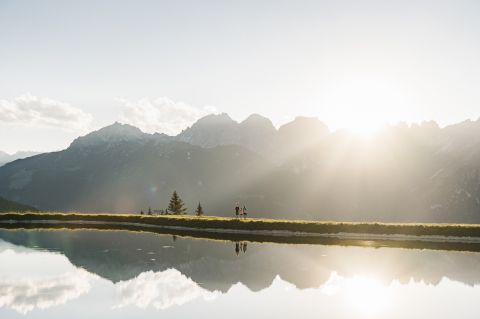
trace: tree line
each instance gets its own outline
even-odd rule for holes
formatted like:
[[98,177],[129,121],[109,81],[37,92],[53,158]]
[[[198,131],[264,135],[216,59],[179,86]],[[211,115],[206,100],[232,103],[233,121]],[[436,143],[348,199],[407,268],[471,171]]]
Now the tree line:
[[[168,207],[164,209],[152,211],[150,206],[145,214],[143,210],[139,211],[141,215],[152,215],[156,214],[165,215],[187,215],[187,209],[184,204],[183,200],[180,197],[176,191],[174,191],[170,199]],[[204,215],[203,207],[202,207],[200,201],[195,211],[196,216],[200,216]]]

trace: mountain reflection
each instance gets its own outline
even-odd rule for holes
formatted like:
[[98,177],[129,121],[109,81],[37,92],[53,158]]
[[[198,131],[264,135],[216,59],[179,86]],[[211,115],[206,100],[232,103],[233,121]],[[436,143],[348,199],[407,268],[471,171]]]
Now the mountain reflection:
[[[0,308],[7,307],[12,309],[20,313],[25,314],[37,308],[44,309],[63,304],[80,296],[89,292],[91,288],[91,283],[97,279],[97,276],[70,264],[68,260],[64,256],[48,252],[39,252],[17,249],[18,248],[0,241],[0,263],[2,266],[0,275]],[[43,265],[48,265],[49,269],[43,269],[39,262],[40,260]]]
[[[0,318],[33,317],[65,318],[65,310],[70,318],[100,317],[132,318],[141,314],[142,318],[158,317],[158,311],[165,312],[165,316],[173,318],[190,317],[194,314],[207,314],[214,319],[224,317],[224,309],[235,309],[230,318],[238,318],[246,316],[293,317],[301,311],[304,318],[318,318],[320,308],[324,317],[349,318],[382,317],[394,318],[419,317],[415,314],[423,314],[427,317],[450,318],[451,302],[464,304],[461,308],[466,309],[478,295],[478,288],[465,285],[458,281],[471,285],[477,282],[480,271],[478,264],[480,254],[400,249],[375,249],[354,247],[234,243],[234,253],[231,243],[177,237],[173,244],[171,237],[140,233],[87,231],[0,231]],[[433,295],[439,306],[424,304],[426,295]],[[412,315],[410,310],[425,308]],[[478,318],[472,313],[463,317]]]
[[[164,293],[138,297],[130,293],[132,287],[141,287],[143,291],[167,287],[163,281],[170,277],[182,283],[174,283],[175,288],[184,289],[189,296],[206,298],[214,291],[227,292],[234,285],[240,282],[254,292],[269,287],[277,276],[300,289],[317,288],[329,282],[333,272],[344,278],[359,276],[372,276],[382,284],[420,282],[437,285],[444,277],[470,285],[480,282],[480,254],[445,251],[413,250],[405,249],[302,245],[263,244],[242,242],[234,242],[234,253],[231,245],[221,241],[201,240],[178,237],[173,242],[171,236],[146,233],[139,233],[119,231],[0,231],[0,238],[16,245],[57,252],[65,256],[71,264],[114,283],[119,283],[119,292],[125,301],[119,305],[136,304],[141,307],[146,304],[135,302],[139,297],[144,303],[147,299],[160,309],[170,305],[156,298]],[[184,299],[179,298],[169,302],[180,304]],[[2,278],[6,277],[2,269]]]
[[140,274],[136,277],[129,280],[120,282],[115,285],[120,301],[117,307],[123,307],[129,305],[134,305],[140,308],[144,308],[151,306],[157,309],[165,309],[175,305],[181,305],[189,301],[199,298],[207,300],[215,298],[217,292],[211,292],[198,286],[195,282],[183,275],[178,270],[172,269],[168,269],[161,272],[146,271]]

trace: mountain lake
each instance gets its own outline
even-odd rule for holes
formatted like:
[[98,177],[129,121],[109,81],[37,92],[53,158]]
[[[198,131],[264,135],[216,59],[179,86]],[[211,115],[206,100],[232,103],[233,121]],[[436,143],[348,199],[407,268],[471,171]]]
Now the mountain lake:
[[437,250],[356,247],[333,245],[282,244],[212,240],[142,232],[86,230],[0,230],[0,318],[188,318],[407,318],[479,318],[480,312],[476,306],[480,297],[480,253]]

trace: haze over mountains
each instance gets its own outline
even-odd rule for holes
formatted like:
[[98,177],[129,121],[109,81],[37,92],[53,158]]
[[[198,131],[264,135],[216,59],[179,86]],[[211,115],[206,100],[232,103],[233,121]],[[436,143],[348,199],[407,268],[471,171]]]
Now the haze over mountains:
[[252,115],[239,124],[226,114],[206,116],[176,136],[161,134],[147,134],[132,126],[116,123],[74,140],[66,150],[38,155],[9,163],[0,168],[0,196],[45,210],[65,210],[111,212],[130,212],[149,208],[165,208],[172,191],[176,189],[185,201],[191,213],[199,200],[209,214],[232,216],[235,200],[245,204],[254,217],[304,218],[338,220],[415,221],[446,222],[480,222],[480,121],[468,121],[442,128],[432,121],[410,126],[402,125],[385,127],[376,136],[364,138],[345,131],[332,132],[318,119],[300,117],[278,129],[273,126],[270,120],[259,115]]
[[1,151],[0,152],[0,166],[1,166],[9,162],[19,159],[27,158],[28,157],[39,154],[39,152],[27,151],[19,151],[13,154],[9,154],[5,152]]

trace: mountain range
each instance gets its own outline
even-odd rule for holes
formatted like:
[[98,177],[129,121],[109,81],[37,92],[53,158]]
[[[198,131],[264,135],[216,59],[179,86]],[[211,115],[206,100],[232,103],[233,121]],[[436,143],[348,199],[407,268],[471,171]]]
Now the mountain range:
[[166,207],[172,191],[177,190],[192,213],[200,200],[207,214],[232,216],[234,203],[238,201],[246,205],[252,217],[300,218],[337,220],[419,222],[480,222],[480,121],[468,121],[441,128],[434,122],[426,122],[416,125],[385,126],[377,135],[366,138],[342,130],[331,132],[319,119],[300,117],[276,129],[269,119],[255,114],[238,123],[225,114],[211,114],[199,120],[176,136],[161,134],[148,134],[133,126],[117,123],[78,138],[65,150],[37,155],[12,162],[0,167],[0,196],[45,210],[66,211],[127,212]]

